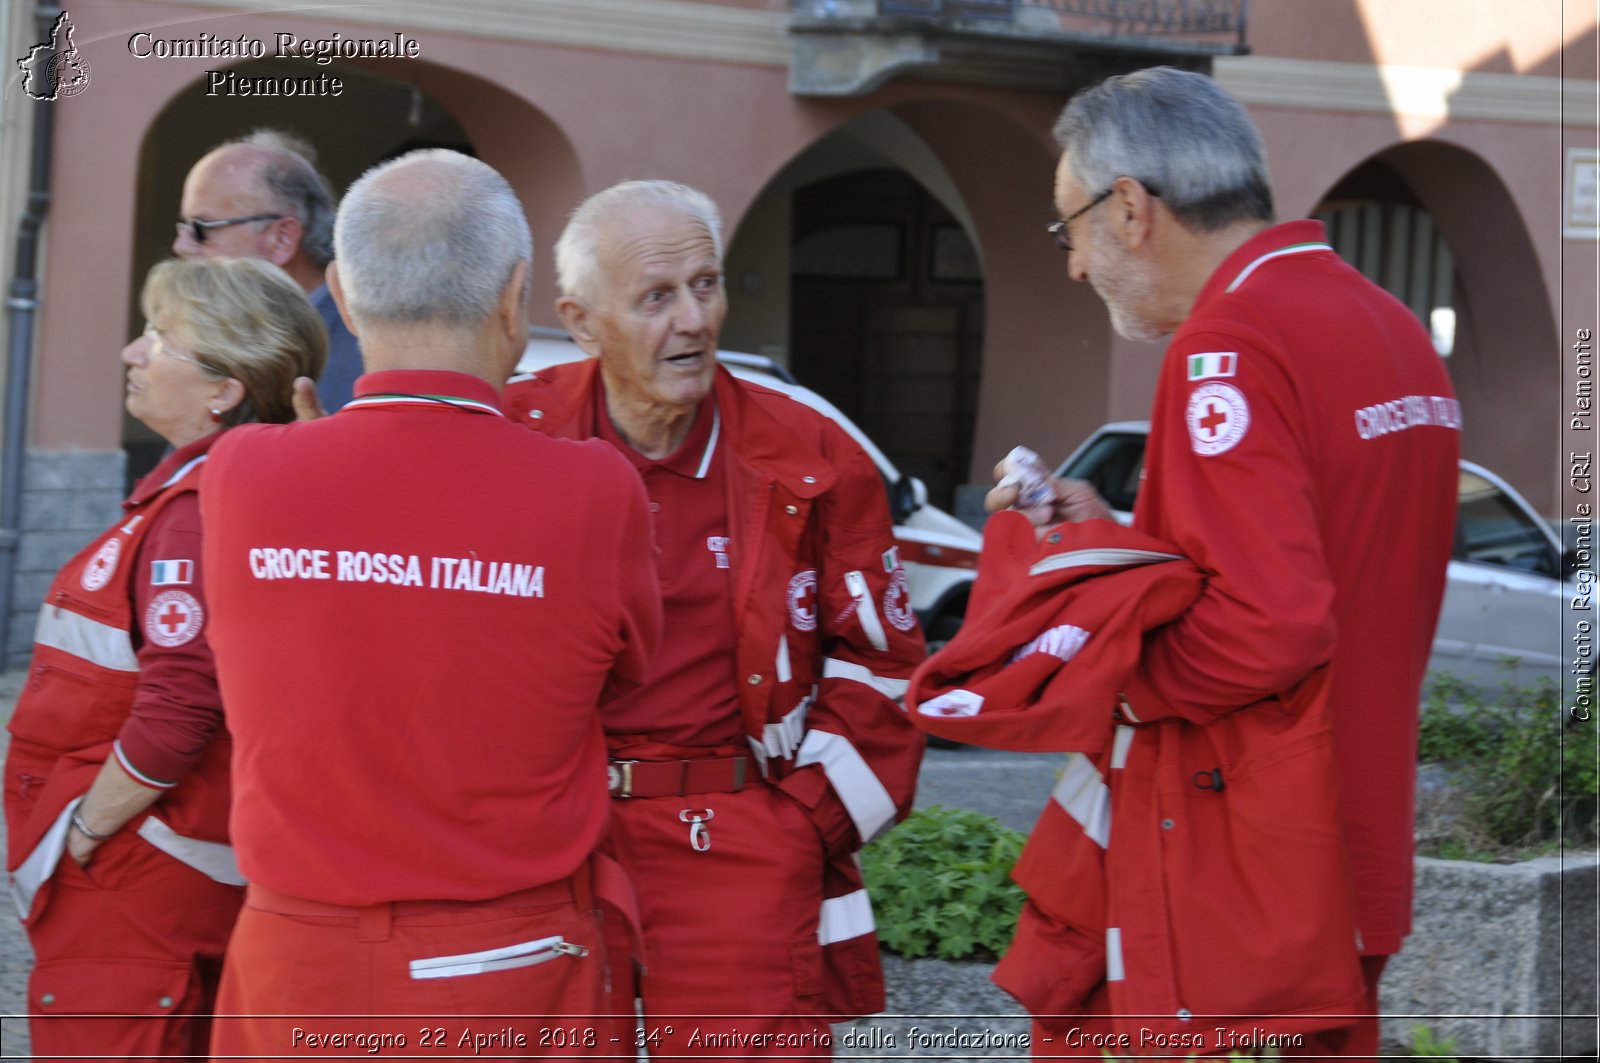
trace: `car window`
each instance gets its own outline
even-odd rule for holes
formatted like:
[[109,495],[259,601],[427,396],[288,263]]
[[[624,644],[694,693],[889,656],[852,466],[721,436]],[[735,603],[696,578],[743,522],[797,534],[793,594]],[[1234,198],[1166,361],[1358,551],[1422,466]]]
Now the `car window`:
[[1071,478],[1087,480],[1114,510],[1130,513],[1134,508],[1143,468],[1146,437],[1143,433],[1107,433],[1096,440],[1067,468],[1062,471],[1062,475]]
[[1559,563],[1548,539],[1533,521],[1494,484],[1485,478],[1463,469],[1459,479],[1459,501],[1454,556],[1459,559],[1495,565],[1560,578]]

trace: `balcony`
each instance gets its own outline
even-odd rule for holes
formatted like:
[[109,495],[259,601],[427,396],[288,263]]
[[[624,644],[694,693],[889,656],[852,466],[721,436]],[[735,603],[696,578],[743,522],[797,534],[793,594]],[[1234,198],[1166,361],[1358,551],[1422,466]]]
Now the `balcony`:
[[862,96],[897,76],[1015,88],[1067,91],[1114,73],[1162,63],[1207,71],[1213,56],[1246,53],[1247,0],[811,0],[792,0],[790,92],[802,96]]

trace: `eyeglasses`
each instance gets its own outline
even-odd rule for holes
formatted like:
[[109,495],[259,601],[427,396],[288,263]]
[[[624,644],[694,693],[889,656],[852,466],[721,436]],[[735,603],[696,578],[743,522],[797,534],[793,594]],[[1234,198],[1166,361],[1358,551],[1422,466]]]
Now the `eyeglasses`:
[[180,236],[186,233],[198,244],[205,244],[209,230],[248,223],[283,219],[286,215],[274,213],[265,213],[245,217],[218,220],[180,219],[175,223],[176,231]]
[[[1088,212],[1111,196],[1115,190],[1114,185],[1097,195],[1087,204],[1064,219],[1058,220],[1046,226],[1046,231],[1050,234],[1059,250],[1070,253],[1073,249],[1070,228],[1071,223]],[[1139,182],[1150,196],[1160,198],[1160,192],[1146,182]]]
[[1113,194],[1114,188],[1108,188],[1095,197],[1087,204],[1067,217],[1047,225],[1046,230],[1052,237],[1058,249],[1064,252],[1071,252],[1073,247],[1070,230],[1071,223],[1103,202]]
[[152,352],[161,354],[167,357],[194,365],[206,373],[214,375],[221,375],[217,371],[195,357],[178,352],[166,344],[160,330],[150,322],[146,322],[143,333],[146,338],[150,339]]

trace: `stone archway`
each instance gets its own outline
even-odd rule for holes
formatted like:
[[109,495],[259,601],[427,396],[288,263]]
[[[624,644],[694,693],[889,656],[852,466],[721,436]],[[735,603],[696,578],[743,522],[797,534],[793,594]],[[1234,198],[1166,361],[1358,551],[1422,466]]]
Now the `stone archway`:
[[[554,325],[554,270],[550,247],[572,205],[582,196],[583,182],[576,155],[565,133],[542,111],[497,84],[469,72],[417,59],[401,65],[355,60],[317,68],[339,77],[345,88],[339,97],[300,98],[271,96],[231,98],[224,109],[206,97],[206,79],[196,78],[174,94],[147,126],[139,151],[132,270],[127,309],[130,329],[137,329],[139,291],[148,268],[168,256],[184,178],[193,162],[213,146],[261,127],[281,128],[304,138],[318,151],[318,165],[340,193],[368,167],[411,149],[442,146],[480,157],[501,172],[517,191],[535,234],[534,320]],[[123,434],[131,478],[153,466],[164,446],[148,429],[125,416]],[[233,66],[242,77],[303,72],[303,66],[271,58]]]
[[1527,226],[1506,185],[1483,158],[1464,148],[1437,139],[1395,145],[1366,159],[1340,178],[1322,199],[1323,204],[1371,202],[1409,205],[1427,213],[1454,260],[1453,300],[1456,318],[1456,343],[1447,363],[1464,412],[1463,456],[1486,464],[1513,483],[1541,512],[1553,512],[1559,495],[1560,477],[1556,435],[1561,387],[1560,344],[1548,294]]
[[727,255],[731,313],[721,341],[725,347],[773,356],[849,415],[902,469],[924,481],[936,506],[951,507],[953,489],[967,478],[981,358],[983,278],[969,215],[941,162],[907,125],[882,108],[853,117],[806,146],[777,171],[741,218]]

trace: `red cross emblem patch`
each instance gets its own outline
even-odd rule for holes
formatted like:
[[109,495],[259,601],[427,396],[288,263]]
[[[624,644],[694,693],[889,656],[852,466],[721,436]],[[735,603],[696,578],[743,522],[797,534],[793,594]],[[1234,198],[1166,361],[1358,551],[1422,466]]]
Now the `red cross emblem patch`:
[[882,600],[883,612],[886,619],[896,628],[904,632],[910,632],[916,625],[916,616],[910,605],[907,578],[903,568],[897,566],[892,573]]
[[115,573],[122,548],[122,538],[118,536],[106,541],[82,571],[79,581],[86,591],[97,591],[106,585]]
[[1248,403],[1242,392],[1232,385],[1223,383],[1212,383],[1199,386],[1191,393],[1186,412],[1186,419],[1193,450],[1204,457],[1219,454],[1232,448],[1242,440],[1249,428],[1250,414]]
[[807,569],[796,573],[789,582],[786,597],[790,618],[796,629],[806,632],[815,630],[817,623],[817,573],[815,569]]
[[146,610],[144,618],[144,631],[149,641],[164,647],[175,647],[188,643],[201,632],[204,622],[204,612],[202,606],[188,591],[168,590],[154,596]]

